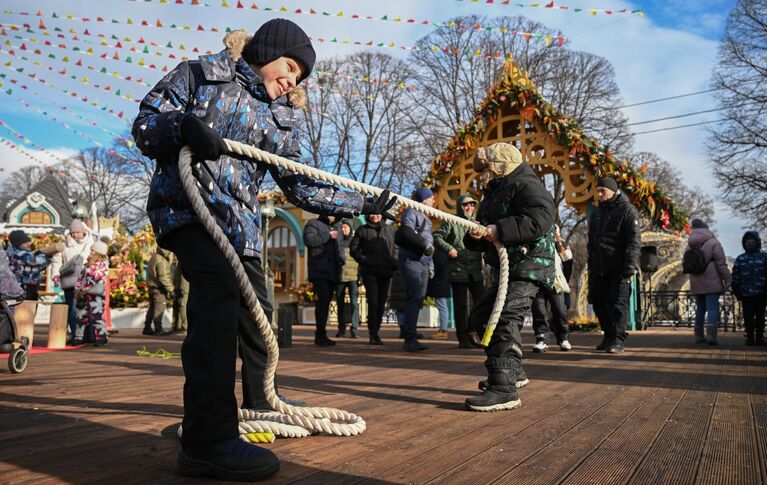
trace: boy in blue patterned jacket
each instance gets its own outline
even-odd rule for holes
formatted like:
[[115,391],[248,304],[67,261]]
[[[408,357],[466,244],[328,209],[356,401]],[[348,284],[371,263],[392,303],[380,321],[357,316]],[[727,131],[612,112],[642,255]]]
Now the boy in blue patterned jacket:
[[741,301],[745,326],[747,335],[745,344],[749,346],[756,345],[765,346],[767,342],[764,338],[765,314],[765,307],[767,300],[767,253],[761,252],[761,241],[757,231],[747,231],[742,238],[742,244],[745,252],[737,257],[732,270],[732,290],[736,297]]
[[334,186],[269,165],[227,156],[224,137],[297,161],[300,156],[298,129],[290,96],[304,93],[295,87],[310,75],[316,58],[310,39],[299,26],[285,19],[274,19],[264,23],[252,37],[241,30],[226,35],[224,51],[179,64],[144,97],[132,133],[143,154],[158,161],[150,186],[147,211],[160,246],[175,253],[190,288],[187,306],[188,332],[181,351],[185,378],[182,446],[178,456],[178,473],[189,476],[205,476],[229,480],[254,480],[267,477],[279,471],[279,461],[273,453],[239,439],[235,378],[237,351],[242,359],[243,407],[258,409],[266,407],[262,384],[267,353],[256,325],[244,304],[231,265],[199,222],[183,190],[177,165],[179,148],[187,144],[195,154],[192,170],[209,210],[238,253],[266,315],[271,318],[272,311],[260,262],[262,249],[261,220],[257,194],[268,171],[291,203],[308,211],[339,216],[384,212],[389,207],[388,192],[375,199],[366,199],[359,193],[342,191]]
[[38,288],[44,276],[45,269],[49,263],[48,257],[40,251],[31,251],[32,242],[28,235],[22,230],[14,230],[9,235],[9,240],[10,244],[7,251],[10,267],[24,291],[24,300],[38,300]]

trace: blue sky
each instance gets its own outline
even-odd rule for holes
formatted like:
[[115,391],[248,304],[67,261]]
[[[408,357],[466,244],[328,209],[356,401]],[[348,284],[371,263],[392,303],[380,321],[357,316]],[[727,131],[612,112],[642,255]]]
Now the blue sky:
[[[129,128],[127,122],[78,100],[86,95],[89,103],[96,100],[128,118],[136,114],[137,104],[114,95],[116,89],[140,99],[148,88],[135,82],[139,77],[151,85],[163,75],[160,71],[137,67],[138,58],[172,67],[176,61],[150,54],[156,51],[181,55],[180,44],[219,51],[223,34],[196,30],[198,24],[223,30],[226,26],[254,31],[263,21],[281,14],[265,11],[263,7],[323,10],[334,13],[344,11],[345,16],[284,15],[302,25],[312,38],[383,42],[410,45],[432,29],[426,25],[350,19],[352,14],[423,19],[442,21],[454,16],[476,13],[488,16],[522,14],[561,31],[569,40],[571,48],[603,56],[614,64],[617,81],[626,104],[707,89],[727,15],[736,2],[732,0],[682,1],[630,0],[591,0],[555,1],[556,6],[569,6],[569,11],[500,5],[500,0],[489,6],[485,0],[389,0],[385,2],[370,0],[269,0],[255,1],[260,10],[234,8],[238,0],[227,0],[231,7],[221,8],[221,0],[209,0],[210,8],[175,4],[175,0],[144,2],[124,0],[39,1],[4,0],[0,20],[4,25],[30,23],[35,33],[5,32],[24,36],[24,41],[1,35],[0,74],[6,74],[0,93],[0,119],[38,145],[62,155],[94,144],[92,138],[109,145],[112,137],[107,131],[123,133]],[[705,126],[637,135],[635,149],[657,153],[682,171],[688,183],[716,197],[718,188],[711,175],[704,147],[706,136]],[[624,109],[632,123],[716,107],[711,95],[700,95]],[[741,221],[732,215],[728,207],[718,204],[716,226],[730,256],[740,251]],[[635,126],[636,132],[716,119],[716,112],[697,116]],[[8,171],[33,162],[0,142],[0,165]],[[341,56],[362,48],[356,46],[315,42],[319,57]],[[573,9],[642,9],[647,15],[574,13]],[[99,46],[98,33],[132,38],[120,49]],[[146,55],[125,50],[141,38],[160,44]],[[41,19],[50,33],[56,25],[64,31],[65,39],[46,38],[38,27]],[[18,58],[22,41],[28,49],[41,48],[41,57],[28,50],[26,62]],[[41,45],[45,39],[66,43],[67,49]],[[71,51],[76,44],[83,50],[92,47],[96,55],[90,56]],[[154,24],[159,19],[165,28],[141,27],[141,19]],[[30,88],[25,91],[9,82],[13,77]],[[27,77],[30,73],[57,87],[53,88]],[[19,141],[0,127],[0,136],[13,142]],[[406,51],[385,48],[384,52],[405,57]],[[76,18],[91,17],[91,23],[66,19],[67,13]],[[172,24],[191,26],[192,30],[167,29]],[[63,94],[63,89],[77,92],[77,99]],[[70,126],[69,130],[51,119],[51,115]],[[79,34],[79,41],[71,40],[70,28]],[[14,59],[8,55],[9,47],[18,51]],[[126,54],[132,55],[133,64],[124,63]],[[114,77],[115,71],[120,77],[131,76],[131,82]],[[94,22],[97,15],[107,19],[106,23]],[[119,61],[111,60],[115,51],[121,56]],[[240,0],[248,8],[254,0]],[[82,35],[83,28],[89,28],[90,37]],[[75,59],[81,59],[83,67],[74,66]],[[60,60],[69,53],[69,64]],[[97,72],[102,68],[109,70],[107,75]],[[45,152],[38,157],[51,160]],[[89,85],[81,83],[87,75]],[[129,17],[135,25],[125,24]],[[66,67],[66,76],[58,73]],[[52,19],[53,11],[61,18]],[[164,48],[170,41],[174,48]],[[24,107],[19,98],[30,104]],[[99,58],[105,52],[109,59]]]

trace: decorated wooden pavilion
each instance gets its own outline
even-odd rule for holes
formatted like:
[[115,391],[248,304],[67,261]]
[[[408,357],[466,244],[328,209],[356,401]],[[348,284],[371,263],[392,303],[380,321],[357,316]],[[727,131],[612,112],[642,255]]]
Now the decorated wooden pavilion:
[[448,148],[433,161],[431,169],[423,184],[435,189],[438,207],[442,210],[453,211],[459,194],[465,192],[479,192],[478,175],[471,166],[477,148],[499,142],[515,143],[525,159],[539,175],[558,174],[564,182],[566,203],[580,211],[586,211],[590,203],[596,202],[596,185],[599,179],[609,176],[614,178],[647,220],[660,228],[668,230],[681,230],[687,222],[687,217],[659,187],[642,176],[647,167],[635,168],[626,161],[617,159],[613,153],[582,132],[577,122],[558,112],[544,99],[528,76],[512,60],[505,64],[502,75],[478,109],[473,120],[458,131],[449,143]]

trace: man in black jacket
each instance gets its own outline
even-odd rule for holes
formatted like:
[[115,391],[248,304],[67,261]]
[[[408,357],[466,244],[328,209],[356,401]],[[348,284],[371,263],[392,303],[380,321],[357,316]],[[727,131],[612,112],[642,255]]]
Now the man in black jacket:
[[[522,353],[520,329],[539,287],[553,288],[555,273],[553,223],[555,208],[553,200],[540,179],[524,161],[518,149],[511,144],[497,143],[479,151],[473,167],[488,181],[483,191],[483,198],[477,213],[477,222],[486,228],[484,232],[473,229],[463,237],[467,249],[484,251],[484,260],[497,271],[500,265],[497,251],[491,243],[498,241],[505,247],[509,260],[508,288],[504,304],[497,326],[485,351],[488,380],[480,383],[484,394],[466,399],[466,407],[474,411],[495,411],[515,408],[522,405],[516,389],[527,381],[522,368]],[[487,324],[498,292],[497,281],[474,305],[470,318],[475,329]]]
[[366,295],[368,307],[367,318],[367,324],[369,332],[369,344],[374,345],[384,345],[379,335],[380,326],[383,316],[386,302],[393,273],[397,270],[397,261],[395,257],[394,226],[385,223],[380,214],[370,214],[366,216],[366,223],[356,231],[350,245],[350,254],[359,264],[359,272],[366,290]]
[[308,277],[313,287],[317,299],[315,306],[316,329],[315,334],[315,345],[324,346],[334,346],[335,342],[327,337],[326,327],[329,310],[329,306],[337,285],[342,263],[339,243],[340,229],[333,216],[323,215],[306,223],[303,233],[304,241],[308,249]]
[[604,334],[603,341],[597,346],[597,350],[605,350],[609,353],[622,353],[628,335],[626,331],[628,318],[631,278],[637,271],[637,260],[641,244],[640,216],[626,195],[619,190],[616,180],[609,178],[605,178],[599,181],[597,189],[599,204],[589,217],[588,257],[589,279],[589,297]]

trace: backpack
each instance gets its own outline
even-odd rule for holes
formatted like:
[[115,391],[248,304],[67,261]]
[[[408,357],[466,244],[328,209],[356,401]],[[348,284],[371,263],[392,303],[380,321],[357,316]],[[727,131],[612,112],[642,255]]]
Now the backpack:
[[704,273],[708,264],[705,255],[700,246],[690,246],[685,251],[683,255],[682,265],[683,273],[686,274],[695,274],[695,275]]

